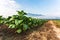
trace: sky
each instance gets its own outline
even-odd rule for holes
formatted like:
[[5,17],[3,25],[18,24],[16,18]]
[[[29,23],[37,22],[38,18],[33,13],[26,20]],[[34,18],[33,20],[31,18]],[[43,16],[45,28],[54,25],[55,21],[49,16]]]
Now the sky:
[[4,15],[2,16],[6,17],[17,13],[15,12],[18,10],[23,10],[27,12],[27,13],[40,14],[47,16],[58,17],[60,17],[60,0],[0,0],[0,15]]

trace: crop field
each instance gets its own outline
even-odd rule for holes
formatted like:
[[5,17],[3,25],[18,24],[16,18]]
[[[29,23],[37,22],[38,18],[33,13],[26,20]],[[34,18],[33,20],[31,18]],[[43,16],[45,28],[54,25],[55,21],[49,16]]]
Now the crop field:
[[60,20],[53,20],[56,26],[59,27],[60,27]]
[[47,20],[42,19],[38,19],[29,17],[24,16],[28,14],[26,13],[22,10],[23,11],[17,11],[17,15],[13,15],[8,17],[9,18],[5,18],[1,16],[0,17],[0,25],[4,25],[8,26],[9,29],[14,29],[12,30],[16,29],[15,32],[20,33],[27,30],[32,28],[35,27],[40,26],[46,22]]
[[[42,40],[45,40],[45,39],[48,40],[48,39],[52,39],[55,40],[54,38],[56,38],[58,40],[55,36],[55,34],[54,33],[56,33],[52,29],[51,27],[54,27],[54,25],[56,25],[56,27],[59,27],[60,28],[60,20],[51,20],[51,19],[48,20],[48,19],[38,19],[38,18],[27,17],[26,15],[28,14],[22,10],[22,11],[17,11],[17,14],[16,15],[9,16],[6,18],[2,16],[0,16],[0,31],[4,33],[4,35],[2,36],[3,37],[3,39],[6,39],[6,40],[13,40],[13,39],[16,39],[16,40],[19,39],[19,40],[25,40],[28,39],[28,40],[32,40],[33,38],[34,40],[37,39],[38,40],[39,39],[39,40],[42,39]],[[19,34],[21,34],[20,36]],[[48,36],[46,37],[46,35]],[[10,36],[9,38],[8,36]],[[11,37],[13,37],[12,39]],[[49,33],[47,34],[47,33]],[[48,35],[48,34],[50,34]],[[51,25],[52,24],[52,25]],[[53,26],[52,25],[53,25]],[[14,34],[14,35],[13,34]],[[53,35],[52,35],[53,34]],[[6,36],[5,36],[6,35]],[[12,35],[13,35],[13,36]],[[4,37],[3,36],[4,36]],[[0,39],[1,39],[1,38]]]

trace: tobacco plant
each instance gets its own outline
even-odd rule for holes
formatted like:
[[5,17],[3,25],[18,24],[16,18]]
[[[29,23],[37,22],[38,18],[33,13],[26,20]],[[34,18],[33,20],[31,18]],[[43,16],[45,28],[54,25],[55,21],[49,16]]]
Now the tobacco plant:
[[2,18],[4,17],[0,16],[0,24],[5,24],[9,27],[8,28],[13,29],[17,29],[16,32],[18,33],[22,33],[20,32],[25,31],[31,28],[31,27],[35,27],[36,25],[36,27],[41,25],[47,21],[48,20],[38,19],[25,16],[28,14],[26,13],[22,10],[23,11],[17,11],[17,15],[13,15],[8,17],[9,18]]

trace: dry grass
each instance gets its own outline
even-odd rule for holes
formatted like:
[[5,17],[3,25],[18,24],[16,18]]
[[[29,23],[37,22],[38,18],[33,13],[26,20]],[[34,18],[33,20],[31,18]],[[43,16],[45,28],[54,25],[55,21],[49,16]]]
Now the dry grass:
[[60,20],[53,20],[56,26],[60,28]]

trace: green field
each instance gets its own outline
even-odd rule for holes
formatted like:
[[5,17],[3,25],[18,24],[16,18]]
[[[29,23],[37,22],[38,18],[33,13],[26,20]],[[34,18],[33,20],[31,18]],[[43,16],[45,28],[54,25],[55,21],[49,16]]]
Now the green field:
[[5,18],[2,16],[0,16],[0,25],[4,25],[8,26],[9,29],[16,29],[16,31],[14,32],[20,33],[27,30],[35,27],[40,26],[46,22],[48,21],[44,19],[40,19],[29,17],[25,16],[28,14],[22,10],[23,11],[17,11],[17,15],[13,15],[6,18]]
[[56,26],[59,27],[60,27],[60,20],[53,20]]

